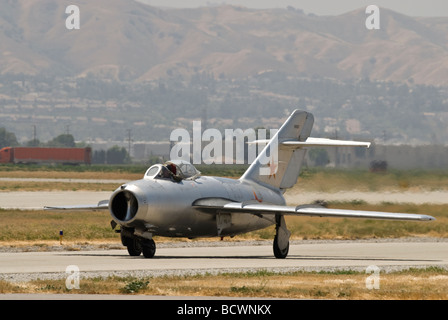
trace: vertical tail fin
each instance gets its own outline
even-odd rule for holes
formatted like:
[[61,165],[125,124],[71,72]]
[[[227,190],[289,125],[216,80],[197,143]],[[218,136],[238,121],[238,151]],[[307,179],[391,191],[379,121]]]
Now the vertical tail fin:
[[306,153],[306,149],[300,148],[291,148],[283,144],[284,141],[306,141],[310,134],[314,122],[314,118],[312,114],[304,111],[295,110],[285,122],[247,170],[240,179],[243,180],[250,180],[273,187],[283,189],[291,188],[296,183],[304,157]]

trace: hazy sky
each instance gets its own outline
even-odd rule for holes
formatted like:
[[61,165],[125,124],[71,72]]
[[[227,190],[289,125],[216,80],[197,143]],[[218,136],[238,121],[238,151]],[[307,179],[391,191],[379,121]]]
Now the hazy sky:
[[319,15],[337,15],[373,4],[381,8],[388,8],[401,13],[411,16],[448,16],[448,0],[352,0],[138,0],[154,6],[163,7],[197,7],[201,6],[226,4],[239,5],[251,8],[285,8],[288,6],[292,6],[296,8],[302,9],[307,13],[313,13]]

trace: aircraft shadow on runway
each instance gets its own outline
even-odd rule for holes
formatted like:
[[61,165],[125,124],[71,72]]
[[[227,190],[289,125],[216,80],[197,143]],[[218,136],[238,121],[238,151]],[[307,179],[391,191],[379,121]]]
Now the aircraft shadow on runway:
[[[142,256],[134,257],[123,254],[108,254],[88,252],[82,253],[67,253],[62,255],[69,256],[87,256],[98,257],[102,256],[107,257],[121,258],[127,260],[143,259],[149,262],[152,260],[176,259],[180,260],[191,259],[201,259],[220,260],[218,259],[226,260],[230,259],[245,260],[252,260],[265,259],[270,260],[276,258],[270,255],[262,256],[221,256],[211,255],[207,256],[199,255],[184,256],[174,255],[157,255],[150,259],[147,259]],[[284,260],[307,260],[311,261],[315,260],[326,261],[379,261],[402,262],[429,262],[433,263],[443,261],[436,259],[421,259],[399,258],[392,258],[370,257],[366,256],[364,257],[342,256],[316,256],[294,255],[290,255]]]

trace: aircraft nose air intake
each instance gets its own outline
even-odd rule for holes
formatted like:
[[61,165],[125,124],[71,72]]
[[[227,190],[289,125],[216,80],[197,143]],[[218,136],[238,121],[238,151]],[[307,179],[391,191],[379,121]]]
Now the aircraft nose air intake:
[[134,218],[138,211],[138,201],[135,195],[130,191],[126,190],[117,193],[112,200],[111,209],[113,215],[117,219],[121,221],[129,221]]

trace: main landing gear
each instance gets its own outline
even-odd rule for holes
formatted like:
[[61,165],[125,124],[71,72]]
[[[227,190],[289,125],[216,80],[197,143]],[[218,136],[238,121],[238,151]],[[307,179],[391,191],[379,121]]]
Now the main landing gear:
[[[139,256],[143,253],[144,258],[153,258],[155,254],[156,250],[156,246],[154,240],[141,237],[135,236],[133,232],[129,230],[123,228],[120,230],[121,240],[122,244],[127,247],[128,252],[130,256]],[[276,234],[274,238],[273,244],[273,248],[274,256],[279,259],[283,259],[287,257],[289,250],[289,243],[290,233],[286,226],[285,220],[283,215],[278,215],[275,217],[276,223]]]
[[142,238],[134,236],[130,236],[126,234],[128,232],[122,232],[125,230],[121,230],[121,240],[123,245],[127,247],[128,252],[130,256],[139,256],[143,253],[144,258],[153,258],[155,254],[156,250],[156,246],[154,240],[150,239]]
[[288,229],[287,231],[285,220],[283,215],[277,215],[275,219],[276,219],[276,234],[274,238],[273,244],[273,248],[274,256],[279,259],[283,259],[287,257],[289,250],[289,241],[290,233]]

